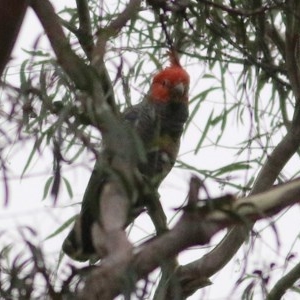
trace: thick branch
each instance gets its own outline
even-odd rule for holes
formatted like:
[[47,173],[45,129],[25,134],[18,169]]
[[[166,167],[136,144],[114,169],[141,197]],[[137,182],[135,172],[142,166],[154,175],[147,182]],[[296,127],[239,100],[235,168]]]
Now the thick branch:
[[286,291],[287,289],[291,288],[296,281],[300,278],[300,263],[299,263],[291,270],[276,283],[270,292],[267,297],[267,300],[280,300]]
[[[295,109],[295,113],[291,128],[281,142],[276,146],[274,150],[268,158],[265,164],[262,168],[256,180],[251,193],[253,195],[267,190],[272,187],[273,184],[281,171],[285,165],[296,152],[298,150],[300,143],[300,122],[299,111],[298,104]],[[200,259],[182,267],[181,270],[184,277],[210,276],[216,273],[228,263],[246,239],[249,231],[244,227],[237,226],[232,229],[216,247],[209,253]],[[287,68],[294,93],[297,99],[299,92],[298,76],[297,65],[295,59],[295,46],[296,30],[298,30],[292,20],[296,18],[295,14],[295,10],[290,7],[288,11],[290,21],[290,30],[287,29],[286,57],[287,63]]]
[[117,118],[115,114],[107,103],[107,91],[101,79],[106,70],[102,63],[99,71],[92,66],[87,66],[72,50],[69,43],[64,34],[57,16],[51,4],[48,0],[32,0],[31,5],[41,22],[45,30],[54,51],[61,66],[64,70],[74,82],[78,88],[86,91],[88,95],[84,100],[83,106],[94,126],[101,132],[105,146],[105,150],[109,159],[108,165],[110,169],[109,175],[99,199],[92,198],[91,201],[95,201],[96,206],[105,207],[105,209],[100,209],[100,216],[102,228],[106,240],[104,244],[109,246],[106,250],[109,251],[108,261],[115,260],[126,265],[128,261],[128,252],[131,247],[125,236],[123,229],[127,221],[128,211],[134,199],[136,180],[135,172],[139,158],[139,153],[134,144],[134,133],[123,126],[122,122]]
[[[229,262],[248,236],[250,225],[249,223],[249,228],[238,226],[233,227],[219,244],[210,252],[198,260],[184,266],[180,270],[183,278],[190,277],[210,277],[224,267]],[[300,143],[300,127],[299,116],[295,116],[293,123],[293,125],[290,130],[279,144],[275,148],[258,175],[253,187],[251,194],[254,195],[267,190],[270,189],[281,171],[285,165],[295,153],[299,147]]]
[[[125,277],[133,283],[144,277],[159,266],[164,262],[189,247],[197,245],[203,245],[209,242],[213,235],[222,229],[231,225],[239,223],[240,225],[247,226],[249,220],[254,221],[273,215],[284,208],[292,205],[300,201],[300,179],[282,185],[264,193],[245,198],[240,199],[232,203],[231,207],[226,211],[218,210],[208,211],[201,208],[187,209],[173,229],[160,236],[145,243],[139,247],[134,256],[130,265],[130,269],[122,276],[121,272],[115,272],[119,269],[118,262],[112,263],[108,266],[104,264],[97,268],[90,277],[91,281],[88,280],[82,294],[93,289],[95,295],[102,299],[102,295],[108,294],[113,297],[121,292]],[[105,274],[115,274],[116,278],[111,278],[111,284],[103,286],[98,284],[104,279]],[[94,283],[96,277],[98,285]]]
[[0,1],[0,20],[1,24],[0,29],[0,76],[1,76],[4,68],[10,58],[10,54],[15,43],[17,37],[25,14],[28,4],[28,0],[12,0],[8,1]]
[[[189,281],[197,280],[197,278],[208,278],[220,270],[230,261],[247,237],[251,223],[249,228],[238,226],[234,227],[213,250],[200,259],[180,268],[180,272],[182,277],[182,281],[186,281],[188,277]],[[296,107],[292,125],[289,131],[280,143],[276,146],[274,150],[268,158],[265,164],[262,168],[254,184],[251,194],[253,195],[270,189],[278,176],[285,165],[296,152],[298,150],[300,143],[300,119],[298,109],[298,107]],[[295,46],[291,31],[287,30],[287,39],[290,39],[286,49],[288,58],[287,57],[288,72],[294,92],[297,98],[299,88],[295,57]],[[195,284],[192,290],[187,291],[188,295],[192,293],[200,287]],[[296,18],[294,14],[294,10],[289,10],[289,15],[293,14],[293,18]],[[297,30],[294,26],[293,31]],[[293,28],[294,24],[289,26]]]
[[[238,223],[248,227],[249,220],[256,221],[267,217],[276,214],[284,208],[292,205],[300,201],[300,181],[299,179],[274,188],[267,192],[240,199],[233,203],[231,209],[225,211],[219,210],[215,210],[203,215],[201,209],[190,212],[185,212],[179,221],[171,231],[143,246],[141,250],[137,255],[135,264],[142,268],[138,272],[144,275],[151,271],[166,257],[174,256],[187,247],[195,245],[202,245],[207,243],[215,233],[224,228]],[[233,219],[233,215],[240,216]]]
[[299,83],[300,75],[299,64],[298,60],[300,60],[299,53],[300,37],[300,33],[299,29],[300,25],[299,19],[300,11],[300,2],[296,0],[287,1],[286,8],[286,36],[285,51],[286,53],[285,58],[287,71],[289,79],[291,83],[292,89],[297,102],[300,102],[300,88]]
[[86,34],[91,34],[91,24],[88,5],[87,0],[76,0],[77,7],[79,19],[79,25],[80,30]]

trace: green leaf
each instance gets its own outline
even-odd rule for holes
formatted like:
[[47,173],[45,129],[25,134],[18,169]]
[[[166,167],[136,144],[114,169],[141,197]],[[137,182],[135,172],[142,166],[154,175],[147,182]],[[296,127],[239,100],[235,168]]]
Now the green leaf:
[[144,64],[144,60],[141,60],[137,65],[134,70],[135,71],[134,74],[134,78],[137,79],[140,74]]
[[69,181],[64,177],[62,178],[64,182],[68,193],[70,198],[73,198],[73,193],[71,185]]
[[32,160],[37,150],[41,143],[43,136],[35,142],[28,158],[21,174],[21,178],[22,178],[29,167]]
[[201,78],[204,79],[215,79],[217,78],[213,75],[209,73],[207,73]]
[[148,53],[149,56],[151,60],[155,65],[157,69],[161,69],[162,65],[161,61],[159,59],[158,60],[156,56],[151,53]]
[[52,176],[48,178],[44,187],[43,198],[43,200],[45,200],[49,192],[50,187],[53,181],[53,176]]
[[205,127],[202,133],[201,139],[199,141],[195,149],[195,154],[197,154],[199,150],[200,149],[202,144],[205,139],[210,126],[211,126],[211,122],[213,115],[213,111],[214,113],[213,109],[209,117]]
[[25,71],[28,61],[29,60],[25,60],[21,65],[20,70],[20,78],[21,88],[26,88],[28,84],[26,76],[26,71]]
[[191,122],[195,116],[199,109],[202,102],[206,100],[208,94],[215,90],[220,89],[217,87],[212,87],[210,88],[205,90],[193,97],[189,102],[190,104],[196,101],[197,101],[196,105],[195,106],[190,114],[189,118],[185,126],[185,131],[189,126]]
[[78,215],[77,214],[75,215],[70,218],[57,229],[52,233],[43,240],[45,241],[58,235],[59,234],[71,225],[75,220]]
[[50,55],[50,54],[41,50],[29,50],[22,48],[23,51],[31,56],[49,57]]
[[[177,161],[178,165],[176,166],[178,167],[186,170],[193,171],[201,175],[202,176],[204,176],[204,181],[207,177],[208,178],[217,182],[219,182],[221,181],[211,170],[199,169],[182,161],[178,160]],[[250,188],[246,188],[244,185],[236,184],[233,182],[226,180],[225,179],[222,183],[234,188],[240,191],[241,190],[250,190]],[[217,169],[215,172],[218,171]]]
[[223,174],[235,171],[244,170],[248,170],[250,167],[248,163],[242,162],[239,162],[235,163],[229,164],[225,166],[220,168],[214,172],[214,175],[217,176],[223,175]]

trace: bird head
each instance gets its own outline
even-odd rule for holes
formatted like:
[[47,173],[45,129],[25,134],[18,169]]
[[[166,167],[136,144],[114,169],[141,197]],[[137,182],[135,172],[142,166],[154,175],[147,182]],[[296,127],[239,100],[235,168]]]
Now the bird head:
[[180,102],[188,102],[189,76],[187,72],[183,69],[179,62],[178,58],[173,51],[169,53],[171,65],[158,73],[154,76],[151,87],[150,92],[150,100],[157,103]]

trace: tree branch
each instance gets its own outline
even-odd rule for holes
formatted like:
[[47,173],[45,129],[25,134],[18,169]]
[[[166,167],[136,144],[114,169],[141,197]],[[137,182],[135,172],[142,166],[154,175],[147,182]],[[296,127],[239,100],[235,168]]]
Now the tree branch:
[[[217,231],[234,224],[239,224],[248,227],[249,221],[256,221],[274,215],[286,207],[299,203],[300,199],[300,178],[285,184],[281,185],[266,192],[243,198],[238,199],[232,203],[230,208],[225,208],[219,207],[218,209],[207,212],[201,207],[194,210],[189,210],[184,212],[181,218],[172,230],[157,238],[141,246],[141,250],[136,256],[135,263],[139,266],[144,266],[138,272],[143,276],[154,269],[164,257],[169,257],[178,253],[187,247],[206,244]],[[147,256],[151,258],[145,263]],[[214,200],[207,200],[213,203]],[[206,208],[210,206],[208,203]]]
[[[192,262],[180,268],[182,280],[186,280],[187,277],[195,280],[198,278],[206,278],[211,276],[223,268],[232,258],[248,236],[249,230],[255,223],[250,223],[248,228],[239,226],[235,226],[229,231],[218,245],[211,251],[198,260]],[[285,165],[296,152],[300,145],[300,115],[294,117],[293,124],[290,130],[279,144],[275,148],[272,153],[268,158],[257,177],[250,194],[255,195],[270,189],[281,171]],[[199,288],[196,286],[195,290]]]
[[126,24],[129,20],[133,19],[137,13],[139,9],[141,4],[141,0],[130,0],[123,12],[119,14],[117,18],[111,21],[111,23],[105,28],[100,30],[98,34],[98,39],[95,47],[93,53],[93,65],[97,66],[97,65],[102,63],[105,52],[107,40],[111,37],[117,35],[120,31]]
[[267,300],[280,300],[286,291],[287,289],[291,288],[296,281],[300,278],[300,263],[299,263],[293,268],[284,276],[276,283],[270,292],[267,297]]
[[141,4],[141,0],[131,0],[127,5],[122,13],[120,13],[116,19],[111,21],[111,22],[106,28],[102,28],[98,33],[97,41],[92,53],[92,64],[96,69],[100,75],[104,90],[106,90],[107,102],[111,107],[114,113],[118,113],[118,108],[117,110],[114,97],[113,88],[107,70],[104,64],[104,56],[106,49],[106,44],[109,39],[110,38],[118,34],[120,30],[124,27],[129,20],[134,18]]
[[29,2],[28,0],[9,0],[11,1],[0,2],[0,18],[1,22],[0,31],[0,77],[10,57],[11,52],[15,43],[17,37]]
[[79,29],[77,33],[77,36],[80,44],[84,50],[90,61],[92,57],[93,46],[94,48],[93,40],[92,29],[88,5],[87,0],[76,0],[78,14],[79,20]]
[[77,88],[81,90],[90,91],[92,88],[92,83],[96,74],[92,69],[88,68],[85,64],[72,50],[68,40],[65,35],[61,26],[59,17],[57,16],[51,3],[47,0],[31,0],[31,6],[35,12],[45,30],[52,47],[56,55],[58,62],[71,79],[73,80]]
[[300,11],[300,1],[291,0],[286,2],[286,34],[285,53],[286,53],[285,57],[286,67],[289,79],[291,83],[292,88],[297,104],[300,100],[300,88],[299,84],[300,76],[299,64],[300,56],[299,58],[300,33],[299,29],[300,25],[299,19]]
[[[92,272],[81,294],[86,296],[92,289],[94,298],[89,294],[90,299],[106,299],[104,296],[108,294],[113,297],[122,292],[125,284],[124,280],[130,281],[132,285],[140,279],[145,277],[152,271],[169,259],[189,247],[197,245],[203,245],[208,243],[214,234],[224,228],[237,223],[247,228],[249,221],[256,221],[278,213],[279,211],[300,201],[300,179],[298,179],[274,188],[270,191],[234,201],[230,206],[225,202],[224,209],[220,206],[215,210],[210,211],[206,209],[212,205],[207,203],[207,206],[190,209],[185,209],[182,216],[173,229],[158,237],[146,242],[136,249],[134,256],[129,266],[123,275],[124,266],[119,267],[118,262],[110,262],[110,264],[102,264]],[[105,282],[107,274],[112,274],[110,278],[110,284],[99,285],[99,282]],[[208,284],[210,282],[202,277],[199,278],[197,288],[199,288],[200,282]],[[189,296],[188,290],[183,285],[184,296]],[[190,285],[190,280],[181,283]],[[215,202],[212,199],[207,201]],[[83,295],[81,299],[86,299]],[[196,291],[193,287],[192,292]]]
[[31,5],[41,22],[46,32],[53,49],[61,66],[73,81],[78,88],[86,91],[88,95],[84,100],[83,107],[95,127],[101,132],[105,146],[105,150],[109,157],[107,164],[110,168],[110,172],[102,192],[98,199],[91,198],[96,204],[97,211],[97,202],[99,205],[101,230],[105,239],[105,245],[109,254],[107,262],[110,266],[110,260],[119,262],[119,264],[127,265],[131,246],[126,237],[123,229],[126,223],[130,208],[135,200],[135,187],[137,186],[136,177],[137,162],[140,161],[140,152],[136,149],[134,141],[136,140],[135,132],[126,129],[107,103],[107,98],[111,96],[106,94],[105,86],[101,80],[101,75],[106,71],[103,64],[98,72],[93,66],[87,66],[72,50],[69,43],[64,34],[56,14],[51,4],[48,0],[32,0]]

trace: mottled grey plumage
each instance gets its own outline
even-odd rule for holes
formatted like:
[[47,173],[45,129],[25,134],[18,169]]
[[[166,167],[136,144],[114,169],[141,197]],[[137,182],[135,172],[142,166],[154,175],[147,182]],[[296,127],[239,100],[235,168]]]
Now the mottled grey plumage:
[[[158,186],[174,165],[179,150],[180,140],[183,131],[184,125],[188,117],[188,107],[187,98],[189,79],[187,73],[180,67],[176,65],[176,71],[185,73],[184,81],[178,76],[168,78],[168,72],[164,75],[164,80],[153,80],[152,88],[149,93],[142,102],[126,109],[122,116],[124,122],[124,126],[129,126],[135,130],[142,142],[147,159],[139,164],[138,168],[145,181],[155,191],[157,191]],[[81,212],[76,220],[73,228],[63,243],[63,251],[75,260],[84,261],[92,257],[95,253],[91,235],[91,225],[99,219],[99,205],[98,200],[100,197],[102,189],[109,175],[109,169],[104,148],[102,153],[96,163],[85,192],[83,199]],[[166,89],[168,92],[168,99],[160,100],[153,89],[155,84],[161,89]],[[148,206],[151,197],[139,197],[134,208]],[[172,66],[155,75],[157,76],[173,67]],[[131,221],[129,216],[128,223]]]

